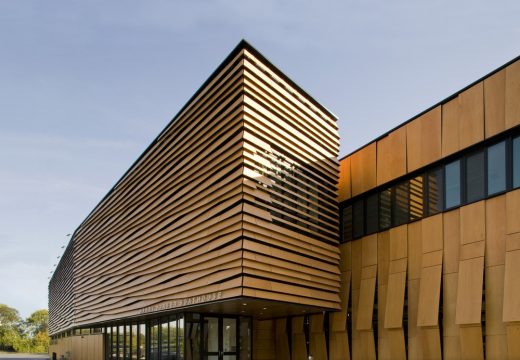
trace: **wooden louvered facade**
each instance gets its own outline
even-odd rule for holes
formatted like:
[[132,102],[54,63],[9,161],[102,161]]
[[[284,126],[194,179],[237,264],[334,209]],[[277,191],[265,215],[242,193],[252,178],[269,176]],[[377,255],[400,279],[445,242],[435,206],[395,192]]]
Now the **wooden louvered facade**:
[[49,285],[50,333],[59,336],[73,329],[97,327],[116,322],[132,321],[175,312],[213,312],[261,318],[339,309],[339,267],[337,193],[339,140],[335,117],[285,76],[247,43],[241,42],[182,109],[74,232],[69,245]]
[[520,59],[516,59],[337,162],[338,140],[336,118],[285,76],[247,43],[241,42],[73,234],[49,286],[50,331],[53,335],[51,351],[66,358],[96,360],[258,360],[433,359],[520,359],[520,224]]

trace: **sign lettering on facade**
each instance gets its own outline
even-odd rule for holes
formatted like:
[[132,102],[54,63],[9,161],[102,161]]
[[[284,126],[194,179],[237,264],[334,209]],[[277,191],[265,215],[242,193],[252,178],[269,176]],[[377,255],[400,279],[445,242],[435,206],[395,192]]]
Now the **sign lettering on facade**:
[[176,308],[189,306],[198,304],[210,301],[214,301],[218,300],[222,298],[222,291],[206,294],[180,299],[173,300],[159,304],[146,307],[140,310],[140,314],[162,311]]

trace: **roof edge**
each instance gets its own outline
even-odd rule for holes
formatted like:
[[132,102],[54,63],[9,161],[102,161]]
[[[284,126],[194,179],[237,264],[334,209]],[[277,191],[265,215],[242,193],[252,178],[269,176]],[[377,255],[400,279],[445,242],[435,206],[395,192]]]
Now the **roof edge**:
[[443,105],[457,97],[463,92],[482,81],[483,81],[514,63],[520,60],[520,55],[502,65],[483,76],[472,82],[468,85],[459,90],[417,114],[405,121],[401,123],[375,138],[338,159],[338,161],[341,161],[352,155],[373,143],[382,139],[387,136],[394,131],[404,126],[428,112],[439,106]]

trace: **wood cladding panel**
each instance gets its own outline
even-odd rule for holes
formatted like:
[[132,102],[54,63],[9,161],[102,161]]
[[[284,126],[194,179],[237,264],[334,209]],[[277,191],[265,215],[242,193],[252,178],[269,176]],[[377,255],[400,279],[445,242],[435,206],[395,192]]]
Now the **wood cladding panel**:
[[505,68],[506,75],[505,86],[505,124],[506,130],[520,124],[520,103],[518,100],[520,97],[520,61],[516,61]]
[[441,158],[441,131],[442,107],[438,106],[417,118],[406,125],[406,136],[407,144],[406,148],[407,154],[407,171],[411,172],[419,168],[427,165]]
[[484,80],[484,97],[485,119],[485,137],[488,138],[505,130],[505,95],[506,73],[505,69],[498,72]]
[[481,324],[482,297],[484,272],[484,257],[478,257],[471,259],[461,261],[459,266],[456,320],[456,324]]
[[484,101],[483,97],[484,93],[483,86],[483,82],[479,82],[468,89],[459,94],[459,145],[461,150],[484,139]]
[[352,190],[352,196],[355,196],[365,192],[375,187],[377,183],[376,175],[377,151],[377,143],[375,141],[351,155],[351,168]]
[[309,353],[317,360],[328,360],[328,357],[326,339],[324,329],[324,314],[315,314],[309,316]]
[[275,319],[275,345],[276,353],[278,358],[286,359],[290,359],[290,353],[288,337],[287,331],[287,318]]
[[291,360],[300,360],[307,359],[308,356],[307,351],[306,341],[304,329],[304,317],[302,316],[291,318]]
[[406,147],[407,143],[406,130],[405,126],[395,130],[394,130],[385,137],[377,141],[377,185],[383,184],[407,173],[407,154]]
[[274,320],[261,320],[263,321],[254,320],[252,324],[253,330],[252,332],[253,342],[254,345],[252,351],[253,358],[263,360],[278,360],[276,349],[276,341],[275,337],[276,333],[276,326]]
[[158,308],[174,300],[218,293],[218,300],[245,296],[338,310],[340,282],[338,238],[339,219],[337,210],[339,165],[336,159],[339,147],[336,119],[311,99],[251,48],[244,45],[231,54],[75,231],[71,243],[50,284],[50,332],[55,333],[72,327],[130,317]]
[[503,320],[505,322],[511,322],[520,321],[520,278],[518,275],[520,272],[520,250],[515,250],[513,251],[508,251],[506,254],[505,268],[504,289]]
[[447,102],[442,105],[442,156],[444,157],[456,152],[460,150],[459,131],[459,107],[458,98],[455,98]]
[[338,195],[338,203],[349,199],[352,197],[352,192],[351,169],[351,157],[347,157],[341,160],[339,164],[339,172]]

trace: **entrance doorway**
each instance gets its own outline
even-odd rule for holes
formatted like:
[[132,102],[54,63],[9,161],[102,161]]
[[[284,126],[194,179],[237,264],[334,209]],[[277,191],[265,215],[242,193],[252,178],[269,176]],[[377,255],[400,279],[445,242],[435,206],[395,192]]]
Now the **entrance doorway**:
[[239,341],[238,322],[238,318],[233,317],[215,316],[202,316],[203,332],[203,339],[202,343],[203,347],[203,360],[238,360],[238,345]]

